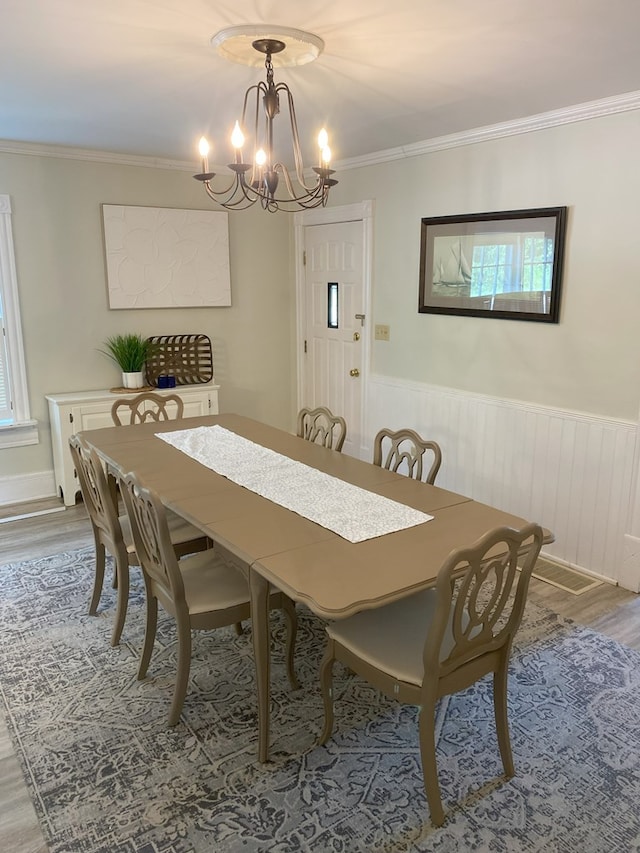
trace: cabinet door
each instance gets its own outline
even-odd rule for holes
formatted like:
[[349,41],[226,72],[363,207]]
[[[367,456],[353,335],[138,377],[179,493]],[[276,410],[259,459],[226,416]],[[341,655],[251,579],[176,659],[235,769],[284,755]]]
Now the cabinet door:
[[191,394],[180,392],[184,405],[184,418],[201,416],[210,414],[209,401],[209,394],[206,392],[202,392]]
[[113,420],[111,416],[111,409],[114,399],[109,399],[104,401],[92,403],[84,403],[77,406],[73,406],[71,410],[72,418],[72,432],[110,427],[114,426]]

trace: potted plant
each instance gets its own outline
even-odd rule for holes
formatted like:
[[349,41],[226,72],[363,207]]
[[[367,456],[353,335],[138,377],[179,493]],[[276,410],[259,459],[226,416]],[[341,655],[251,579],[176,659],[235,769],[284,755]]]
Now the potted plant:
[[122,382],[124,388],[140,388],[144,386],[144,369],[145,363],[152,351],[152,345],[150,341],[138,334],[129,333],[129,334],[111,336],[105,342],[106,349],[100,351],[117,362],[122,372]]

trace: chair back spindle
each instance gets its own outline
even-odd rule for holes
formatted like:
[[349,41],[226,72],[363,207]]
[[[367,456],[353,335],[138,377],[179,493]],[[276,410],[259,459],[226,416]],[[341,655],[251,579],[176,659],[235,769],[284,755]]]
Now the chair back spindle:
[[343,417],[335,415],[326,407],[318,407],[313,409],[309,408],[302,408],[298,414],[297,433],[298,437],[341,452],[346,437],[347,429],[346,421]]
[[374,447],[373,464],[395,472],[405,466],[409,477],[422,481],[425,468],[425,453],[432,453],[432,462],[423,480],[429,484],[434,484],[442,462],[442,454],[441,449],[437,442],[423,439],[415,430],[407,428],[395,431],[386,428],[379,431],[374,439]]

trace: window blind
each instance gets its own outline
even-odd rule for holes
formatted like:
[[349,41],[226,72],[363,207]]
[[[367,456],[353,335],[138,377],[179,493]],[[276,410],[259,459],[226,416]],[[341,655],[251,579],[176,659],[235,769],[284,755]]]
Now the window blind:
[[0,422],[12,420],[11,400],[8,371],[8,362],[6,348],[6,337],[3,307],[1,291],[0,292]]

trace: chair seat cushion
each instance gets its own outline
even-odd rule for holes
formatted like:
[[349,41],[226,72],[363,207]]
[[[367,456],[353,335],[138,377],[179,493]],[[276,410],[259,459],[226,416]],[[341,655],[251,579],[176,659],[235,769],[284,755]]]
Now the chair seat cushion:
[[422,685],[424,672],[423,655],[425,639],[436,606],[436,594],[434,589],[429,589],[382,607],[360,612],[349,618],[332,623],[326,628],[329,636],[367,663],[400,681],[417,685]]
[[245,604],[250,605],[249,590],[247,581],[240,571],[227,563],[212,548],[179,560],[179,565],[183,579],[186,601],[191,615],[225,609]]
[[135,546],[133,540],[133,536],[128,516],[125,514],[121,514],[118,518],[122,533],[123,540],[128,554],[131,555],[135,554]]
[[[180,545],[189,542],[202,542],[206,537],[204,533],[173,512],[167,510],[167,518],[171,540],[174,545]],[[135,547],[129,519],[127,515],[123,514],[118,518],[122,531],[123,538],[128,554],[135,554]]]
[[175,513],[168,509],[166,512],[172,544],[177,545],[192,541],[204,540],[206,537],[204,533],[196,527]]

